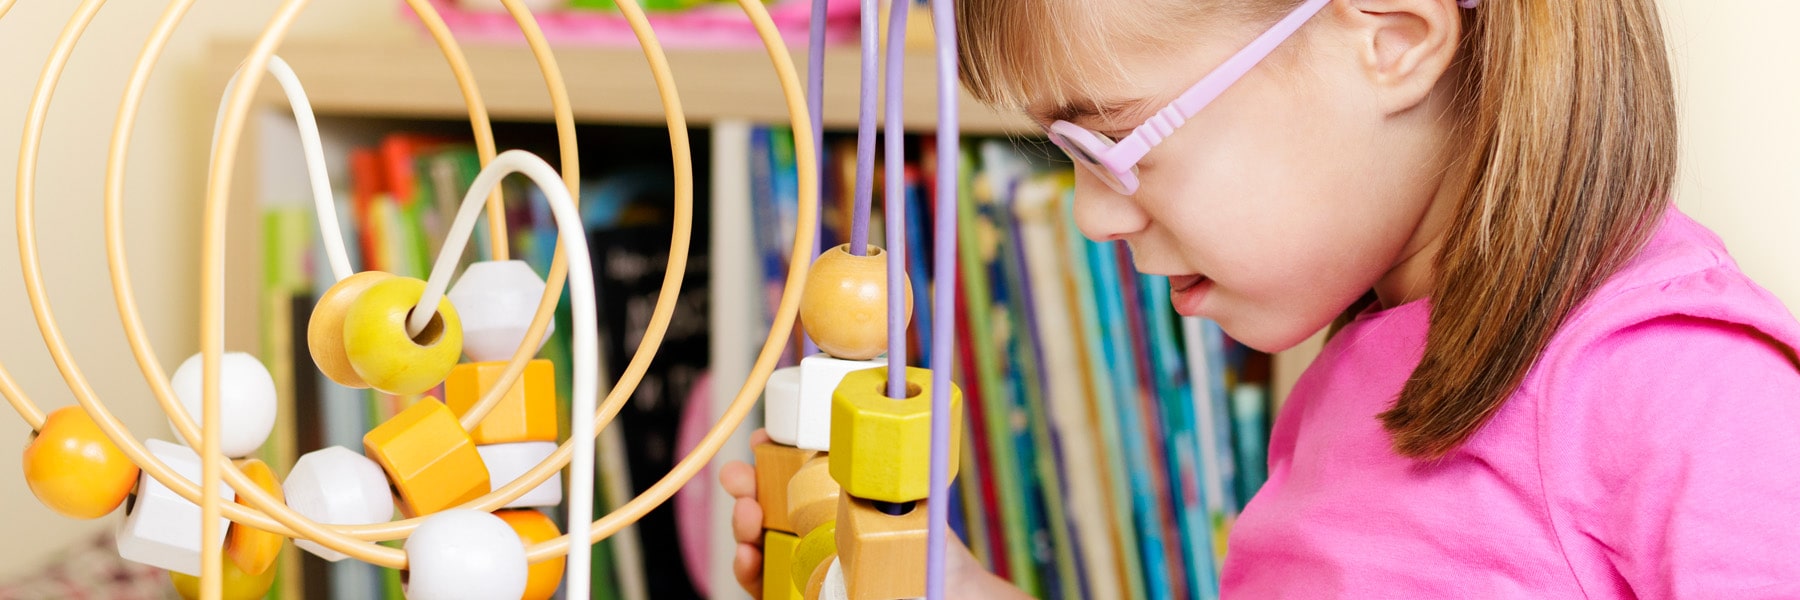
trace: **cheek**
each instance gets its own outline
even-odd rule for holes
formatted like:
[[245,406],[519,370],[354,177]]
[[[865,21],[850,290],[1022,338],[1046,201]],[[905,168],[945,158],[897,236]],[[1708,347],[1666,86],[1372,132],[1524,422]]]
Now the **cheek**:
[[1405,169],[1385,157],[1379,129],[1364,107],[1324,97],[1330,94],[1291,89],[1271,90],[1266,83],[1226,96],[1165,142],[1155,162],[1145,168],[1144,192],[1157,200],[1147,206],[1189,262],[1217,282],[1203,315],[1218,320],[1233,336],[1259,349],[1280,350],[1299,342],[1327,324],[1390,269],[1411,234],[1425,205]]

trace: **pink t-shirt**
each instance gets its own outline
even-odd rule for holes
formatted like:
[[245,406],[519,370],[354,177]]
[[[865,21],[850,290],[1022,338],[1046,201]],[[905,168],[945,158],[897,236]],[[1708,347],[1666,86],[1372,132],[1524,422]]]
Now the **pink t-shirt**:
[[1800,346],[1800,326],[1779,301],[1742,275],[1714,234],[1672,209],[1645,250],[1573,312],[1519,388],[1482,429],[1440,463],[1419,462],[1396,455],[1376,415],[1388,409],[1421,357],[1430,308],[1424,300],[1364,315],[1337,334],[1303,375],[1272,429],[1268,481],[1247,505],[1231,534],[1222,583],[1225,598],[1800,598],[1800,374],[1793,355]]

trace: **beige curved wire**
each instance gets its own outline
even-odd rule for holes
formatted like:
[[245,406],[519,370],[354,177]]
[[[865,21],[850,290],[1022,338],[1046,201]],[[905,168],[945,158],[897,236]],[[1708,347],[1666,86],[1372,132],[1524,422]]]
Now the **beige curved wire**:
[[[663,501],[698,471],[722,445],[724,440],[754,405],[755,396],[773,367],[774,359],[790,330],[797,307],[798,293],[809,263],[810,233],[797,235],[792,262],[792,274],[775,324],[751,375],[721,422],[715,425],[698,448],[673,469],[658,485],[620,509],[596,522],[593,540],[603,539]],[[39,84],[21,155],[20,201],[22,256],[30,255],[25,265],[27,285],[32,297],[34,310],[54,356],[61,341],[43,294],[40,270],[36,268],[35,235],[30,221],[31,173],[35,168],[37,143],[41,138],[43,116],[56,79],[75,41],[104,0],[88,0],[65,30]],[[302,535],[368,562],[395,568],[404,568],[404,555],[398,550],[356,543],[351,535],[372,539],[391,539],[407,534],[416,523],[398,522],[372,526],[335,528],[323,527],[297,515],[283,514],[285,508],[247,481],[232,481],[233,485],[242,489],[252,503],[279,506],[274,511],[275,519],[293,527]],[[816,183],[809,183],[818,166],[811,161],[809,124],[791,61],[761,5],[744,1],[745,10],[759,30],[782,78],[782,84],[788,95],[790,114],[800,138],[801,209],[799,217],[802,232],[810,231],[808,225],[816,220],[815,210],[806,199],[816,199]],[[226,150],[215,157],[209,182],[206,228],[223,235],[223,213],[212,208],[222,203],[219,190],[228,188],[232,160],[255,83],[237,91],[228,104],[227,112],[231,116],[220,138]],[[58,365],[83,405],[121,446],[129,456],[156,475],[156,467],[167,468],[142,449],[98,403],[77,370],[71,379],[72,361],[59,360]],[[485,500],[497,500],[494,505],[501,505],[540,483],[567,462],[570,448],[565,444],[554,457],[525,476],[471,504],[476,506]],[[294,0],[284,6],[253,51],[248,69],[261,72],[276,42],[304,4],[304,0]],[[646,49],[661,86],[668,82],[666,61],[636,4],[628,0],[620,4],[637,31],[641,42],[648,42]],[[221,340],[218,336],[220,325],[215,318],[203,324],[203,354],[215,369]],[[215,293],[203,293],[203,311],[216,315],[222,300],[216,292],[222,289],[222,274],[209,271],[202,285]],[[283,531],[281,527],[260,527],[267,517],[233,505],[225,508],[230,518],[292,537],[295,531]],[[685,123],[680,117],[679,105],[669,84],[664,100],[669,105],[672,139],[680,132],[680,144],[685,150]],[[596,419],[602,426],[615,416],[629,392],[617,387]],[[2,390],[34,427],[41,426],[41,415],[34,421],[31,415],[36,409],[13,385],[13,390]],[[533,547],[532,558],[539,561],[567,550],[566,537]],[[193,490],[184,478],[156,477],[192,501],[194,496],[206,496],[202,490]],[[205,245],[209,260],[218,256],[222,241],[209,233]],[[630,369],[620,383],[622,387],[635,386],[644,369]],[[216,411],[217,392],[215,379],[206,397]],[[521,11],[514,0],[505,0],[516,18]],[[688,155],[676,149],[678,167]],[[243,479],[234,468],[226,479]],[[687,181],[691,200],[691,177],[682,178],[679,167],[677,177]],[[634,368],[642,360],[644,352],[633,360]],[[0,387],[5,387],[4,373],[0,370]],[[541,312],[532,329],[540,329]],[[672,276],[685,269],[670,268]],[[685,251],[671,256],[685,258]],[[661,326],[666,328],[667,319],[665,314]],[[566,146],[573,136],[564,136]]]
[[12,9],[17,0],[0,0],[0,18],[3,18]]

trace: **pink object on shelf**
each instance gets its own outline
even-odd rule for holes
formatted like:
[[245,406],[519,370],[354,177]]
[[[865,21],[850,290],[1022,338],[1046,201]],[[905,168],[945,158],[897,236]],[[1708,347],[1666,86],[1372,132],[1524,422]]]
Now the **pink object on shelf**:
[[[648,12],[647,16],[661,43],[666,46],[691,48],[760,47],[761,41],[736,3],[706,4],[683,12]],[[545,38],[554,44],[585,46],[637,46],[637,40],[624,17],[616,12],[572,9],[536,14]],[[429,0],[460,41],[489,42],[523,42],[523,37],[515,21],[506,12],[469,11],[450,0]],[[802,45],[806,42],[810,0],[782,0],[769,5],[770,15],[789,45]],[[827,44],[857,40],[859,25],[859,6],[855,0],[828,0],[826,35]],[[404,16],[415,23],[419,20],[412,11],[402,6]]]

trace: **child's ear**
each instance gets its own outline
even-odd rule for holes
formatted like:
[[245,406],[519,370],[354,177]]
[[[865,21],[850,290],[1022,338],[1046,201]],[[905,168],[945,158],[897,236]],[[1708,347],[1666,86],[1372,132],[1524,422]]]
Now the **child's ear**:
[[1369,83],[1378,93],[1380,108],[1387,114],[1403,112],[1422,104],[1452,66],[1462,33],[1461,10],[1455,0],[1352,0],[1338,4],[1342,23],[1351,28],[1358,60]]

